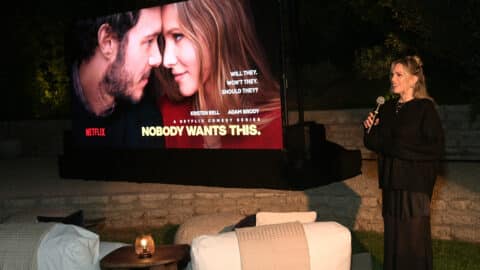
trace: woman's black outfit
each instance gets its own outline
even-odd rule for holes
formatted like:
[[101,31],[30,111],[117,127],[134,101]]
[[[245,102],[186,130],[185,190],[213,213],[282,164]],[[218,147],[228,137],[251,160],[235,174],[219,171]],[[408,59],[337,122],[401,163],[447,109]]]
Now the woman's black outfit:
[[365,131],[364,139],[365,147],[378,153],[378,165],[379,185],[382,190],[383,202],[382,212],[384,220],[384,270],[399,270],[432,269],[432,253],[430,223],[430,202],[439,166],[439,162],[444,149],[444,132],[434,104],[430,99],[414,99],[405,103],[399,103],[397,98],[386,102],[381,108],[378,116],[380,120],[379,125],[373,126],[369,133]]

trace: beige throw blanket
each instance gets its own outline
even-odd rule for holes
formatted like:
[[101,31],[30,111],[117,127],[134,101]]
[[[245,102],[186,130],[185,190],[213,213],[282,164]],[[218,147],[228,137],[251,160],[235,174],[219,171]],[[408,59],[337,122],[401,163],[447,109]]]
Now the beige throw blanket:
[[242,270],[310,270],[310,261],[307,241],[305,235],[302,224],[298,222],[286,223],[236,229],[236,233],[240,251]]
[[54,225],[54,223],[13,223],[11,224],[0,224],[0,269],[5,270],[37,270],[37,251],[40,244],[45,235],[47,234]]

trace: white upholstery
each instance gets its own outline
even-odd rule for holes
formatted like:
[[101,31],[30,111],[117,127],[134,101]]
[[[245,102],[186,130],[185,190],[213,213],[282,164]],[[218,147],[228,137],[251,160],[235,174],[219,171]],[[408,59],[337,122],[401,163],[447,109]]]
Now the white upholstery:
[[54,224],[44,223],[40,224],[20,223],[12,223],[8,224],[0,224],[0,270],[38,270],[37,251],[46,234],[50,231]]
[[316,221],[317,213],[314,211],[308,211],[304,212],[258,212],[256,215],[256,226],[284,223],[293,222],[297,221],[301,223],[310,223]]
[[241,270],[240,252],[235,232],[228,232],[212,235],[205,235],[194,238],[191,247],[191,265],[193,269],[223,270],[227,269],[232,270]]
[[59,269],[84,270],[95,269],[95,265],[99,258],[99,238],[97,234],[77,226],[57,223],[48,233],[43,240],[38,250],[38,270]]
[[[98,235],[81,227],[58,223],[45,223],[32,222],[28,223],[14,223],[0,224],[0,246],[11,246],[11,248],[5,249],[0,248],[0,269],[30,269],[29,265],[33,265],[33,268],[39,270],[100,270],[99,261],[108,253],[127,244],[115,242],[100,242]],[[14,256],[20,252],[14,248],[21,248],[23,253],[27,251],[31,250],[35,260],[34,264],[31,264],[29,258],[24,257],[23,259]],[[15,267],[10,268],[8,258],[17,260]],[[13,238],[16,244],[9,244]],[[38,242],[32,240],[38,238]]]
[[349,229],[338,223],[334,222],[315,222],[317,223],[304,224],[304,228],[309,248],[311,270],[329,269],[330,270],[349,270],[351,261],[351,234]]
[[[351,235],[349,230],[345,227],[335,222],[317,222],[303,224],[304,229],[309,249],[310,261],[311,270],[321,270],[325,269],[332,270],[349,270],[351,259]],[[228,232],[212,235],[204,235],[193,239],[191,249],[191,265],[194,270],[218,270],[222,269],[237,270],[241,270],[241,264],[237,238],[235,232]]]

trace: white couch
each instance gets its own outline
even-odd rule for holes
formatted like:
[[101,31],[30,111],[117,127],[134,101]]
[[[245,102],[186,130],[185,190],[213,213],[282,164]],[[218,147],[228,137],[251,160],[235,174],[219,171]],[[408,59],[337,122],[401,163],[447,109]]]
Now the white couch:
[[[303,224],[303,226],[308,245],[310,261],[310,266],[312,270],[349,270],[351,261],[351,235],[349,230],[345,227],[335,222],[316,222]],[[227,232],[214,235],[205,235],[194,238],[191,247],[191,267],[195,270],[221,270],[225,269],[234,270],[241,270],[241,262],[239,248],[237,238],[235,232]]]
[[98,235],[90,231],[78,226],[59,223],[0,223],[0,269],[7,270],[100,270],[99,261],[110,252],[127,244],[123,243],[109,242],[104,242],[100,240]]
[[[222,269],[241,270],[241,264],[240,251],[236,234],[232,227],[243,218],[235,214],[216,214],[193,217],[180,226],[175,239],[175,243],[191,244],[191,262],[187,268],[197,270],[218,270]],[[281,222],[291,222],[298,221],[302,224],[307,242],[310,262],[309,262],[311,270],[350,270],[351,262],[351,234],[348,228],[336,222],[315,222],[317,216],[311,212],[270,213],[260,212],[256,214],[256,225],[277,224]]]

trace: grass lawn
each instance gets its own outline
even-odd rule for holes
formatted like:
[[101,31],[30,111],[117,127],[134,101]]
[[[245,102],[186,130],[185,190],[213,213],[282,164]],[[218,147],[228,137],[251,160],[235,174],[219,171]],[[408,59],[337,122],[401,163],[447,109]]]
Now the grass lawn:
[[[480,244],[449,240],[433,240],[434,266],[434,270],[480,270]],[[375,232],[368,232],[354,231],[352,234],[352,254],[368,252],[372,255],[373,270],[381,270],[383,261],[383,234]],[[94,230],[99,235],[102,241],[115,241],[129,243],[133,243],[136,236],[142,232],[136,229],[116,229],[101,228]],[[169,244],[173,243],[175,233],[179,225],[168,224],[161,227],[149,230],[153,237],[156,244]]]
[[[435,270],[480,270],[480,244],[476,243],[472,243],[450,240],[435,240],[434,238],[432,245],[433,245],[434,267]],[[369,252],[372,256],[373,270],[381,270],[383,261],[383,234],[374,232],[353,232],[352,237],[352,253]]]

